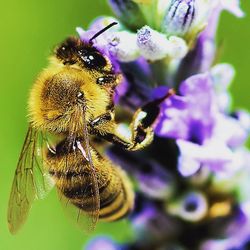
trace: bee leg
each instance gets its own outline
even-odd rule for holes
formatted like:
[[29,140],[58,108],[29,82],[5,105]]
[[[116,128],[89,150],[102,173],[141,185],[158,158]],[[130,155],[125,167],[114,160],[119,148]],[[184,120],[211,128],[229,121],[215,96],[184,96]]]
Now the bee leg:
[[105,140],[115,144],[122,147],[123,148],[127,149],[131,146],[130,139],[120,135],[118,131],[118,125],[114,120],[114,113],[111,111],[99,116],[89,123],[90,127],[90,133],[98,136]]
[[92,133],[110,142],[120,146],[125,149],[130,151],[134,151],[142,149],[151,143],[154,137],[153,126],[158,117],[160,113],[160,104],[167,98],[174,94],[174,90],[169,90],[166,95],[162,97],[148,103],[136,111],[132,119],[130,126],[131,136],[128,138],[124,136],[119,133],[118,126],[114,119],[114,113],[111,111],[104,114],[98,117],[91,122],[90,121],[90,126]]
[[142,149],[148,145],[153,141],[154,133],[151,124],[148,125],[144,123],[144,120],[148,114],[143,110],[142,109],[138,109],[135,113],[133,117],[132,121],[130,125],[131,133],[131,144],[128,150],[133,151],[139,150]]
[[153,130],[153,126],[160,114],[160,107],[161,103],[171,96],[175,94],[174,90],[173,89],[169,89],[167,93],[161,97],[150,102],[149,102],[140,108],[136,111],[133,117],[133,119],[130,125],[132,136],[131,141],[132,139],[132,145],[127,149],[133,151],[139,150],[145,147],[150,144],[153,140],[154,134]]
[[126,136],[122,135],[119,131],[119,126],[114,120],[112,114],[107,113],[100,116],[93,120],[90,124],[90,133],[98,136],[105,140],[115,144],[127,150],[132,151],[140,150],[149,144],[153,139],[153,130],[150,126],[146,127],[143,126],[142,120],[144,116],[145,112],[140,109],[135,113],[132,121],[130,125],[130,136]]

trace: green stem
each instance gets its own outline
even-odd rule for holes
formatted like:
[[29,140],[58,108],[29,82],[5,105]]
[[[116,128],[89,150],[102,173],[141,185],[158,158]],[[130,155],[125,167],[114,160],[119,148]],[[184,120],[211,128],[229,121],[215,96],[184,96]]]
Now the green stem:
[[169,80],[169,69],[168,60],[166,59],[162,60],[161,60],[150,63],[150,66],[152,74],[154,81],[153,86],[157,86],[164,85],[171,87],[173,87]]

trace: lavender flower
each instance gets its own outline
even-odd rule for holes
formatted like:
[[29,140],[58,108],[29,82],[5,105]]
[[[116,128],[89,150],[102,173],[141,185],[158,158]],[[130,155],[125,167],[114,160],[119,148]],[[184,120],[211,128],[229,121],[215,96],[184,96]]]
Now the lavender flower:
[[210,73],[206,73],[190,77],[180,85],[180,92],[181,96],[176,96],[166,102],[163,107],[162,117],[160,118],[155,130],[158,135],[177,139],[177,144],[181,153],[178,162],[179,171],[185,176],[191,175],[198,171],[201,166],[205,165],[210,167],[212,171],[220,171],[227,170],[234,158],[232,148],[242,145],[247,138],[248,130],[245,130],[235,118],[228,116],[221,112],[215,90],[215,78]]
[[[117,69],[123,76],[123,82],[116,88],[115,103],[120,109],[120,121],[119,132],[126,134],[128,130],[128,121],[136,110],[145,104],[162,96],[173,86],[177,93],[161,104],[159,117],[154,124],[155,138],[150,146],[139,152],[128,152],[112,144],[104,150],[108,157],[131,175],[136,185],[136,198],[134,210],[129,218],[135,239],[120,245],[109,238],[96,238],[88,245],[87,250],[103,249],[114,250],[123,249],[154,250],[158,249],[177,250],[221,250],[244,249],[250,238],[249,224],[250,178],[249,164],[250,160],[250,152],[245,145],[250,132],[250,114],[243,110],[232,110],[231,97],[228,89],[234,78],[235,70],[230,64],[223,63],[214,65],[214,60],[216,53],[216,34],[221,12],[225,9],[240,18],[244,15],[237,0],[115,0],[109,0],[110,4],[121,24],[107,31],[101,36],[94,40],[94,45],[109,56]],[[94,33],[110,23],[113,17],[101,17],[94,21],[87,32],[78,28],[78,32],[82,40],[87,39]]]

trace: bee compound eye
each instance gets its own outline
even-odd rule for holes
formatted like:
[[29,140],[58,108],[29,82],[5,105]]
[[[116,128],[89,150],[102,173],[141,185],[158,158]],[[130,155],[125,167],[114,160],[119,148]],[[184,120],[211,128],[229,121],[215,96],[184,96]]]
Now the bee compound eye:
[[92,51],[85,51],[81,50],[77,52],[80,56],[80,57],[84,63],[85,66],[90,69],[99,69],[105,67],[107,64],[106,60],[100,53]]

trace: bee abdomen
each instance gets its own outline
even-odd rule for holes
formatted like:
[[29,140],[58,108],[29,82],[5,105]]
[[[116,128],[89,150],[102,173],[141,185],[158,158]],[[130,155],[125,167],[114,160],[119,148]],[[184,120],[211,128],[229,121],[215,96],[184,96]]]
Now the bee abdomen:
[[[48,170],[53,179],[58,190],[68,201],[67,201],[91,216],[98,208],[100,203],[99,216],[100,219],[106,221],[113,221],[118,220],[124,217],[132,210],[134,203],[134,193],[130,184],[130,182],[125,172],[117,166],[113,166],[111,162],[103,158],[97,157],[97,153],[92,148],[92,155],[93,161],[96,171],[96,178],[93,178],[92,171],[82,160],[82,156],[77,157],[71,159],[71,155],[68,155],[68,161],[72,164],[65,164],[64,155],[60,155],[61,159],[60,163],[53,158],[55,157],[48,157]],[[97,181],[98,188],[97,191],[94,184],[93,181]]]
[[83,172],[69,171],[65,173],[60,171],[58,171],[52,170],[54,171],[49,171],[50,175],[52,176],[59,191],[67,198],[73,201],[73,200],[82,199],[91,195],[90,184],[86,181],[89,177],[89,173],[87,172]]
[[113,221],[121,219],[128,215],[131,211],[133,207],[134,203],[134,193],[131,186],[127,176],[120,168],[116,167],[115,170],[117,183],[113,183],[115,184],[119,183],[121,185],[117,186],[113,185],[112,189],[117,191],[113,194],[112,196],[110,191],[108,196],[108,194],[106,194],[106,200],[102,199],[105,195],[101,195],[101,202],[99,218],[104,221]]
[[111,198],[109,202],[105,204],[106,203],[101,204],[99,217],[101,220],[108,221],[113,221],[118,220],[123,218],[130,212],[132,208],[131,204],[128,199],[128,195],[125,189],[123,187],[118,194],[114,197]]
[[[134,194],[129,181],[127,177],[123,171],[119,169],[119,171],[115,168],[112,167],[113,173],[109,176],[110,178],[103,183],[99,189],[100,207],[99,216],[100,220],[107,221],[115,221],[123,218],[130,213],[133,207],[134,201]],[[86,182],[85,185],[72,186],[71,188],[61,190],[64,196],[68,198],[71,203],[85,212],[91,215],[95,206],[96,201],[93,194],[92,190],[92,186]]]

